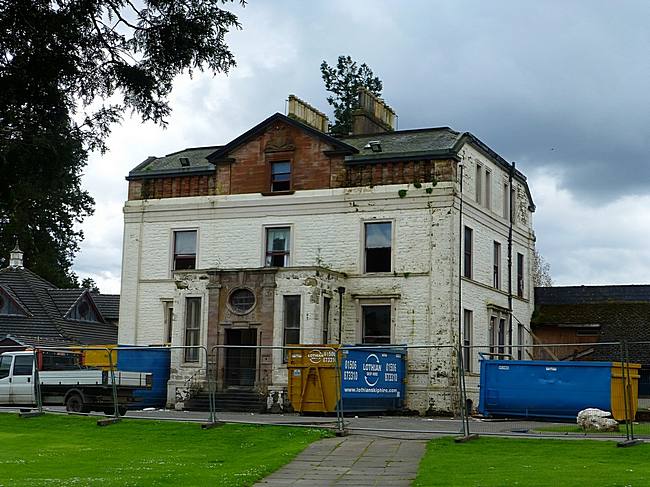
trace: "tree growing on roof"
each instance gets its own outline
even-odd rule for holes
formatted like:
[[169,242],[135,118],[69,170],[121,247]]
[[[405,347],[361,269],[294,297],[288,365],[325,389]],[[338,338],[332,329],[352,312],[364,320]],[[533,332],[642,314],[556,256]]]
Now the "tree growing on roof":
[[340,55],[336,67],[330,66],[324,59],[320,67],[326,90],[333,94],[327,97],[328,103],[334,107],[335,121],[330,130],[334,133],[348,135],[352,130],[352,113],[355,107],[358,90],[361,86],[377,96],[381,96],[383,86],[381,81],[365,63],[359,65],[349,56]]
[[119,122],[124,111],[137,112],[143,119],[162,124],[170,111],[168,100],[175,75],[197,69],[225,73],[235,66],[235,60],[225,41],[229,29],[240,28],[236,15],[220,7],[233,0],[142,0],[100,0],[93,2],[66,0],[46,0],[38,2],[0,1],[0,157],[0,255],[7,256],[18,236],[25,254],[25,265],[58,287],[76,286],[77,278],[70,268],[83,236],[78,224],[93,213],[94,199],[81,187],[81,176],[91,150],[106,151],[105,141],[112,124]]

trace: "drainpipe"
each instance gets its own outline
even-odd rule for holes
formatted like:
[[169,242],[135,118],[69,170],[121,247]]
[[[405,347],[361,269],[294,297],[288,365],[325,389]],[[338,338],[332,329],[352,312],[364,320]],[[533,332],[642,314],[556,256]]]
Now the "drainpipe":
[[510,167],[509,176],[509,221],[508,244],[508,302],[509,318],[508,316],[509,324],[509,353],[512,358],[512,345],[513,331],[512,312],[513,314],[512,300],[513,296],[512,291],[512,263],[513,219],[513,193],[512,189],[513,185],[513,180],[515,168],[515,162],[513,161]]

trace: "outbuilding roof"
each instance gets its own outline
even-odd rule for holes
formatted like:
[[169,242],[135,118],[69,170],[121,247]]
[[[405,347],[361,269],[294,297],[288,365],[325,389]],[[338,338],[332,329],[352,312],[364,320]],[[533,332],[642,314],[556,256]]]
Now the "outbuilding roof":
[[[40,345],[111,344],[117,343],[117,325],[108,322],[103,317],[102,304],[95,301],[96,296],[84,289],[59,289],[29,270],[21,267],[7,267],[0,270],[0,288],[12,296],[27,313],[22,314],[0,315],[0,339],[8,337],[26,345]],[[100,321],[79,321],[66,318],[66,314],[84,293],[100,313]],[[108,297],[104,300],[105,308],[110,314],[114,314],[115,303]]]

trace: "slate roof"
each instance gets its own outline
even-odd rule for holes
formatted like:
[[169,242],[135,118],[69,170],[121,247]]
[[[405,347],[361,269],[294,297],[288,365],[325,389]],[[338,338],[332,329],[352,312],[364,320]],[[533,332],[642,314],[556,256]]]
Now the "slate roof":
[[[25,268],[7,268],[0,269],[0,287],[9,294],[29,313],[25,316],[0,315],[0,339],[8,337],[26,345],[52,346],[82,344],[117,344],[117,326],[111,323],[101,322],[83,322],[64,319],[65,314],[86,290],[82,289],[63,290],[55,288],[52,284]],[[94,297],[89,293],[90,299],[94,301]]]
[[[220,161],[227,160],[231,151],[263,131],[271,124],[278,120],[294,126],[324,140],[333,148],[332,152],[344,155],[347,164],[367,164],[372,162],[444,158],[459,158],[459,150],[466,141],[485,154],[507,171],[513,166],[474,135],[468,132],[458,132],[448,127],[440,127],[392,131],[380,133],[339,137],[333,137],[295,119],[279,113],[275,113],[249,130],[224,145],[189,148],[160,157],[151,156],[130,171],[126,180],[206,174],[214,174],[215,166]],[[514,177],[525,186],[530,202],[530,208],[534,211],[535,207],[525,176],[515,168]],[[370,141],[380,141],[382,152],[374,152],[366,147]],[[183,156],[189,160],[189,166],[183,167],[180,160]]]
[[116,322],[119,320],[119,315],[120,295],[108,294],[98,294],[92,293],[92,297],[100,312],[105,320]]
[[[206,146],[202,147],[188,148],[159,157],[151,156],[131,170],[127,179],[136,178],[142,178],[163,177],[166,175],[193,175],[214,172],[215,166],[207,160],[207,156],[213,153],[223,146]],[[181,163],[181,158],[188,158],[189,165],[184,167]]]
[[[461,139],[462,134],[447,127],[407,130],[343,137],[341,140],[357,148],[360,153],[347,156],[346,160],[350,161],[370,159],[395,158],[395,156],[406,157],[421,155],[426,156],[437,153],[444,154],[449,154],[455,151],[457,145]],[[377,153],[366,147],[370,141],[378,141],[381,145],[381,152]]]

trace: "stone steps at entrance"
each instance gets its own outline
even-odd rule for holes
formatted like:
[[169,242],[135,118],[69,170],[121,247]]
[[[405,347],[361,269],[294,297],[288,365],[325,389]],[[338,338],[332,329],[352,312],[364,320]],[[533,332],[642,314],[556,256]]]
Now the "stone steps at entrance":
[[[259,413],[265,411],[267,402],[265,397],[256,392],[236,390],[233,391],[228,390],[224,391],[219,391],[215,393],[215,397],[216,411],[239,412],[252,412]],[[192,411],[209,411],[209,396],[206,390],[197,394],[185,402],[184,409]]]

